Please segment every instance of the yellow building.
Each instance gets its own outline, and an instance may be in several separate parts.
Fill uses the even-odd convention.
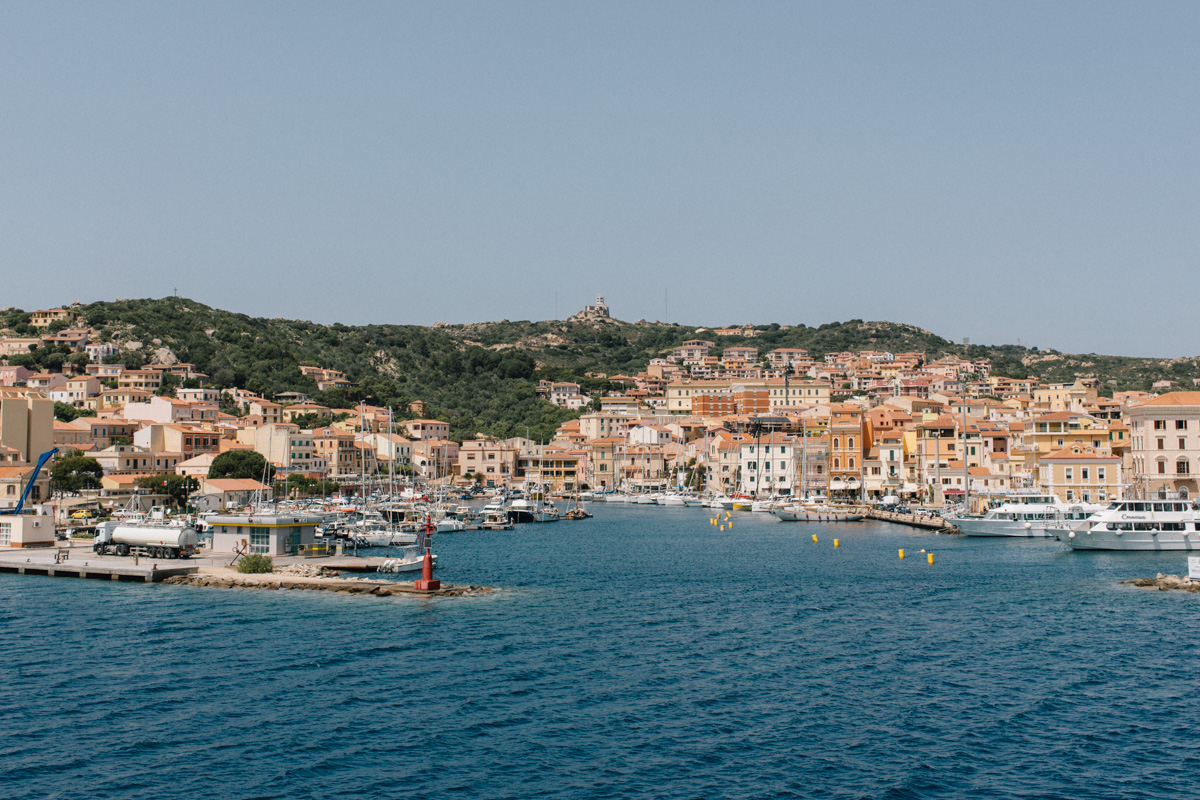
[[[1058,496],[1063,502],[1103,502],[1123,498],[1121,459],[1115,455],[1098,453],[1091,448],[1078,444],[1073,445],[1043,456],[1040,460],[1038,468],[1038,481],[1039,487]]]

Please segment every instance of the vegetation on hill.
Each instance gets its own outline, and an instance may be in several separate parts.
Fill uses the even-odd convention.
[[[426,401],[425,415],[449,420],[453,439],[484,433],[504,437],[523,435],[547,441],[562,422],[578,415],[534,396],[539,379],[580,382],[584,394],[597,394],[611,387],[605,376],[643,372],[651,358],[661,357],[689,338],[714,340],[719,350],[734,345],[754,346],[762,353],[777,347],[802,347],[818,360],[827,353],[866,349],[896,352],[923,352],[929,360],[945,355],[991,359],[994,374],[1056,382],[1073,380],[1077,374],[1098,377],[1110,389],[1149,389],[1153,381],[1167,378],[1187,387],[1200,373],[1197,359],[1168,360],[1065,354],[1016,346],[959,345],[915,326],[854,320],[816,326],[758,325],[755,337],[716,337],[710,330],[680,325],[642,322],[508,321],[461,325],[324,325],[298,320],[260,318],[212,308],[187,299],[171,298],[92,303],[79,309],[87,323],[120,347],[120,355],[109,359],[135,368],[150,363],[190,362],[220,388],[240,387],[269,397],[287,390],[302,391],[316,402],[336,410],[361,402],[394,408],[402,420],[411,401]],[[351,389],[319,391],[315,382],[299,370],[303,364],[341,371],[353,385]],[[41,349],[9,358],[28,362],[32,368],[49,368],[75,358],[58,348],[44,354]],[[30,332],[27,313],[11,309],[0,313],[7,335]]]

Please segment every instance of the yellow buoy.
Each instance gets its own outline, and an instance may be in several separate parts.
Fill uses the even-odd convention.
[[[816,534],[813,534],[812,536],[812,540],[815,544],[816,543],[818,542],[818,538]]]
[[[835,538],[834,541],[834,547],[837,548],[840,546],[839,541],[839,540]]]
[[[725,526],[723,525],[720,526],[720,531],[724,531],[725,530]]]
[[[902,560],[905,558],[905,553],[904,549],[899,549],[899,559]]]
[[[730,520],[727,524],[728,527],[731,531],[732,527],[732,523]]]
[[[934,563],[934,554],[932,553],[928,553],[927,558],[927,560],[928,564],[933,565]]]
[[[928,552],[924,549],[921,549],[920,551],[921,553],[925,553]]]

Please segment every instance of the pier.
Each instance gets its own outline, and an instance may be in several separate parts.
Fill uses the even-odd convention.
[[[933,515],[911,514],[903,514],[868,508],[863,511],[868,518],[883,521],[950,534],[957,534],[961,532],[951,523],[939,516]]]

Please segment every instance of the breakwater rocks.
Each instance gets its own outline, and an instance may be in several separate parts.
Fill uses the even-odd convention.
[[[401,595],[430,596],[476,596],[494,592],[490,587],[468,586],[444,586],[438,590],[426,591],[415,589],[413,584],[360,578],[340,578],[278,573],[254,574],[241,574],[228,569],[220,572],[207,572],[189,575],[174,576],[163,581],[168,584],[220,588],[283,590],[314,590],[383,597]]]
[[[1189,576],[1166,575],[1159,573],[1152,579],[1146,578],[1123,581],[1122,583],[1160,591],[1179,590],[1191,592],[1200,592],[1200,581],[1194,581]]]

